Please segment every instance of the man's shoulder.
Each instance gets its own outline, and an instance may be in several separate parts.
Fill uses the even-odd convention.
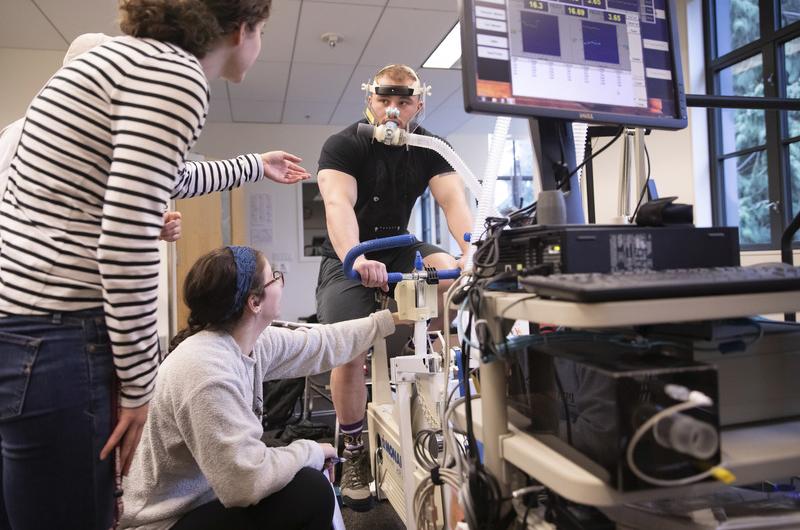
[[[358,125],[365,122],[364,120],[360,120],[351,124],[337,132],[331,135],[330,138],[356,138]]]
[[[369,149],[370,140],[357,134],[357,126],[364,121],[359,121],[328,137],[323,146],[320,158],[320,168],[331,168],[336,169],[336,165],[349,164],[351,160],[360,159]]]

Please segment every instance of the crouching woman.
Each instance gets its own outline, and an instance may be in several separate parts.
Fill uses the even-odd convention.
[[[330,529],[335,500],[326,476],[321,472],[325,459],[336,456],[333,446],[308,440],[298,440],[283,448],[268,448],[262,441],[262,382],[319,373],[351,360],[376,340],[394,332],[393,317],[385,310],[362,319],[299,330],[268,327],[279,311],[283,280],[282,274],[273,270],[263,254],[249,247],[225,247],[206,254],[193,265],[184,284],[184,298],[190,311],[189,326],[173,339],[170,353],[159,369],[155,392],[139,446],[124,486],[122,527],[152,530],[241,529]]]

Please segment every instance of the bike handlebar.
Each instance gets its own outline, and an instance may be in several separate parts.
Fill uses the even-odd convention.
[[[344,273],[347,278],[360,281],[361,279],[359,273],[353,269],[353,265],[356,258],[368,252],[372,252],[385,249],[409,246],[417,242],[417,238],[410,234],[401,235],[381,238],[360,243],[349,250],[343,262],[343,269]],[[436,276],[440,279],[453,279],[458,277],[461,271],[458,268],[438,271]],[[402,281],[406,276],[411,277],[408,273],[388,272],[388,283],[396,283]]]

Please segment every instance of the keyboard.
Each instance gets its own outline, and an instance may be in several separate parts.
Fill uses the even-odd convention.
[[[519,278],[520,285],[526,290],[548,298],[584,303],[647,299],[757,293],[800,290],[800,268],[779,263],[741,267],[723,267],[604,273],[555,274],[547,276],[524,276]]]

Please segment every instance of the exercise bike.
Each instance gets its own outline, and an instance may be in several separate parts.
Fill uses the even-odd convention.
[[[414,355],[393,357],[389,363],[385,343],[382,339],[374,345],[372,359],[372,399],[367,408],[369,443],[372,453],[371,464],[378,499],[386,498],[409,530],[417,530],[413,502],[414,494],[420,481],[431,474],[419,465],[415,457],[414,446],[415,426],[438,427],[444,395],[442,372],[450,369],[443,365],[443,356],[429,348],[428,320],[438,315],[437,288],[439,280],[456,279],[461,273],[460,269],[438,270],[424,267],[421,256],[417,253],[414,270],[410,273],[388,272],[388,283],[396,283],[395,294],[400,319],[414,322]],[[418,240],[412,235],[401,235],[359,243],[348,252],[343,263],[344,274],[351,279],[360,281],[360,276],[352,267],[356,258],[368,252],[412,245]],[[442,522],[443,512],[441,504],[437,510],[438,524]],[[396,389],[392,396],[392,385]]]

